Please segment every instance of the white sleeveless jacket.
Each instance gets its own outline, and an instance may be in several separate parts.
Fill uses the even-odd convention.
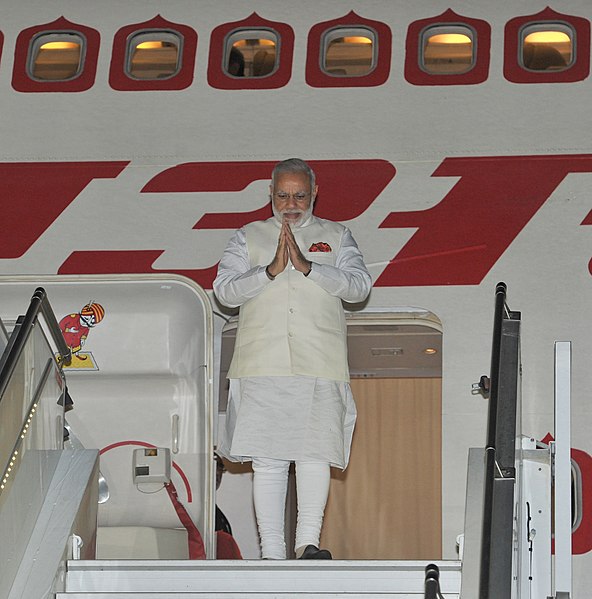
[[[228,375],[229,379],[257,376],[284,376],[301,375],[341,381],[350,381],[347,359],[346,326],[341,299],[328,293],[289,264],[285,270],[266,286],[264,290],[241,306],[234,354]],[[335,265],[345,227],[341,224],[314,217],[310,225],[292,230],[295,238],[305,257],[313,262]],[[267,265],[272,261],[277,247],[280,225],[274,217],[265,221],[251,223],[245,227],[250,266]],[[331,251],[310,252],[311,245],[320,244]]]

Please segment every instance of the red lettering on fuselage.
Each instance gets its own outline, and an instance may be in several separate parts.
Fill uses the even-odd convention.
[[[395,175],[395,168],[391,163],[381,160],[344,160],[340,161],[308,161],[322,185],[315,206],[315,215],[339,221],[346,221],[361,215],[380,194]],[[160,173],[144,186],[141,193],[176,193],[239,192],[256,180],[268,180],[276,162],[199,162],[177,165]],[[140,272],[144,273],[161,272],[151,266],[162,253],[161,250],[79,251],[73,252],[58,270],[60,274],[91,273],[96,274]],[[226,229],[231,231],[253,221],[269,218],[272,214],[269,199],[263,196],[261,208],[254,211],[237,213],[229,212],[210,213],[203,215],[192,228],[196,229]],[[166,271],[187,276],[205,288],[211,288],[217,271],[217,263],[206,268],[186,270],[167,269]]]
[[[381,227],[415,227],[419,229],[393,259],[377,280],[374,286],[478,285],[520,232],[568,173],[592,172],[592,155],[560,155],[556,156],[533,156],[454,158],[444,159],[432,176],[461,177],[442,201],[432,208],[423,211],[393,212],[382,222]]]
[[[129,162],[58,162],[0,163],[0,204],[2,208],[2,234],[0,238],[0,259],[18,258],[25,254],[33,244],[49,227],[94,178],[116,178]]]
[[[426,211],[390,212],[380,227],[418,228],[405,246],[396,254],[376,281],[377,286],[478,285],[520,232],[569,173],[592,172],[592,155],[446,158],[434,172],[432,176],[460,178],[441,202]],[[115,178],[129,162],[66,162],[62,163],[0,163],[4,233],[0,241],[0,259],[14,259],[23,255],[94,178]],[[338,221],[348,221],[363,214],[395,176],[395,166],[384,160],[309,161],[317,173],[320,189],[315,211],[318,216]],[[142,188],[141,193],[182,193],[239,192],[255,181],[268,180],[274,161],[254,162],[196,162],[177,165],[158,174]],[[81,274],[89,273],[163,272],[151,267],[165,249],[128,250],[116,247],[103,251],[74,251],[58,269],[58,273]],[[268,217],[271,213],[268,199],[263,197],[260,208],[250,211],[205,213],[192,227],[197,230],[232,230],[252,221]],[[165,270],[186,275],[206,288],[210,288],[216,271],[216,263],[203,268]],[[591,224],[592,218],[588,214],[581,224]]]
[[[360,160],[318,161],[312,160],[308,162],[321,184],[315,206],[315,214],[320,217],[342,222],[360,216],[380,194],[395,175],[395,167],[385,160]],[[199,162],[182,164],[166,170],[155,177],[141,190],[145,193],[208,192],[241,191],[256,180],[267,180],[276,162],[259,162]],[[272,215],[269,198],[261,198],[263,206],[255,211],[240,213],[207,213],[194,225],[195,229],[225,229],[234,230],[254,221],[268,218]]]
[[[163,271],[155,269],[151,266],[163,254],[164,250],[114,250],[112,251],[76,251],[71,254],[58,270],[58,274],[100,274],[153,273],[164,272],[186,276],[205,288],[211,288],[217,272],[217,264],[203,269],[167,269]]]

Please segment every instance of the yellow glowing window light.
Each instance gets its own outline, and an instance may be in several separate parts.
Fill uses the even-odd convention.
[[[369,74],[373,69],[376,63],[374,36],[371,31],[361,28],[339,28],[326,33],[323,45],[324,49],[323,66],[326,73],[336,77],[357,77]]]
[[[239,48],[250,46],[258,46],[275,47],[275,43],[273,40],[265,39],[243,39],[234,43],[233,46]]]
[[[525,38],[525,43],[556,43],[571,42],[570,36],[563,32],[559,31],[539,31],[528,34]]]
[[[81,70],[82,40],[76,36],[71,35],[67,37],[74,37],[76,41],[61,39],[54,39],[56,34],[47,34],[39,37],[33,45],[33,58],[30,69],[30,73],[34,79],[49,81],[69,80],[79,75]]]
[[[469,36],[464,34],[452,33],[446,34],[438,34],[428,37],[428,44],[471,44],[471,40]]]
[[[443,27],[435,27],[423,34],[423,44],[422,69],[431,74],[463,74],[472,68],[474,64],[474,43],[470,34],[459,31],[445,31]]]
[[[171,32],[153,32],[136,34],[129,44],[128,74],[135,79],[150,80],[165,79],[176,75],[180,67],[180,49],[181,43],[178,35]]]
[[[229,35],[226,42],[227,54],[224,67],[227,74],[236,77],[255,78],[268,76],[276,71],[278,66],[278,35],[272,30],[239,30]]]
[[[156,49],[164,47],[162,41],[147,41],[145,42],[139,43],[135,48],[141,50]]]
[[[528,28],[523,38],[522,57],[522,61],[525,68],[536,71],[561,71],[571,66],[573,59],[573,42],[572,37],[565,31],[557,29],[541,29],[528,32]]]
[[[372,44],[372,40],[368,37],[364,36],[348,36],[350,37],[345,37],[343,38],[343,42],[347,44]]]
[[[55,42],[48,42],[41,45],[40,50],[57,50],[76,49],[80,50],[80,44],[72,42],[57,41]]]

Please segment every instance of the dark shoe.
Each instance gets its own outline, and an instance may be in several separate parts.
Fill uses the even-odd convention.
[[[332,555],[328,550],[324,549],[320,549],[313,545],[307,545],[304,550],[303,555],[298,559],[332,559]]]

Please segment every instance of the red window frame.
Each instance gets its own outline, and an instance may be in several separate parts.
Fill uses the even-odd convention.
[[[294,31],[288,24],[264,19],[254,12],[250,16],[243,20],[222,24],[213,30],[211,36],[207,75],[208,83],[213,88],[226,90],[247,89],[276,89],[285,86],[291,78],[294,43]],[[277,34],[278,42],[276,51],[277,61],[277,69],[269,75],[262,77],[233,77],[225,72],[224,59],[227,39],[232,33],[242,30],[270,30]]]
[[[45,92],[79,92],[87,90],[93,86],[95,80],[100,41],[100,35],[98,31],[89,27],[71,22],[61,16],[60,18],[50,23],[38,25],[25,29],[18,35],[16,43],[12,80],[12,86],[16,91],[28,93]],[[27,67],[32,40],[42,34],[57,34],[61,32],[78,34],[85,42],[85,54],[81,72],[77,77],[64,81],[40,81],[32,79],[29,75]]]
[[[119,91],[179,90],[188,88],[193,81],[198,37],[197,32],[189,26],[168,21],[159,15],[145,22],[128,25],[118,30],[114,37],[109,76],[109,83],[112,88]],[[165,33],[171,32],[178,34],[183,43],[180,49],[181,53],[180,68],[178,74],[162,79],[134,79],[127,75],[126,68],[128,41],[135,35],[161,31]]]
[[[411,84],[427,86],[440,85],[467,85],[483,83],[487,78],[489,70],[491,38],[491,26],[485,21],[460,15],[449,9],[440,15],[416,21],[409,25],[406,40],[405,79]],[[476,49],[474,66],[468,72],[457,74],[429,74],[420,67],[420,58],[422,54],[421,44],[423,32],[428,28],[439,26],[453,26],[463,26],[473,30],[475,36],[474,42]]]
[[[514,83],[563,83],[581,81],[588,77],[590,70],[590,22],[586,19],[557,12],[547,7],[542,11],[532,15],[517,17],[508,21],[505,27],[504,62],[504,78]],[[566,69],[561,71],[534,71],[528,70],[521,66],[519,58],[521,47],[520,43],[521,33],[528,25],[546,24],[554,25],[560,24],[569,26],[575,32],[574,63]]]
[[[352,11],[340,18],[319,23],[310,29],[308,37],[306,65],[306,81],[309,86],[318,88],[335,87],[369,87],[382,85],[388,78],[390,71],[392,39],[392,33],[390,27],[384,23],[364,18]],[[362,28],[371,30],[376,34],[377,54],[376,64],[373,70],[366,75],[345,77],[331,75],[323,71],[321,67],[322,59],[321,54],[323,46],[323,37],[327,32],[341,28]]]

